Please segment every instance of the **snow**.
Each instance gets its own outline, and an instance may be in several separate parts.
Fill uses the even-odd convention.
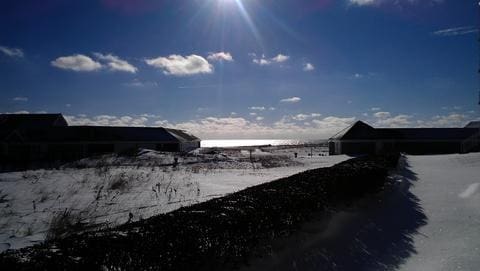
[[[422,233],[414,236],[414,243],[416,254],[407,260],[399,270],[477,270],[480,265],[480,195],[479,191],[480,169],[480,153],[471,153],[473,154],[428,156],[409,156],[408,160],[412,171],[416,173],[418,180],[412,189],[412,193],[420,199],[420,203],[429,223],[418,230]]]
[[[413,270],[438,271],[469,270],[477,270],[480,265],[480,192],[479,188],[480,162],[480,153],[415,156],[408,155],[401,158],[398,169],[391,172],[390,177],[392,182],[383,193],[362,200],[353,206],[331,213],[328,220],[323,215],[305,224],[292,236],[274,243],[273,250],[267,257],[251,259],[250,265],[240,270]]]
[[[83,223],[97,227],[112,226],[127,222],[132,214],[134,221],[170,211],[181,207],[225,195],[255,185],[295,174],[310,169],[330,166],[350,158],[346,156],[325,156],[325,149],[268,147],[253,150],[252,155],[258,162],[250,163],[250,151],[220,149],[210,154],[196,151],[196,155],[178,157],[178,166],[174,167],[174,154],[143,150],[133,159],[120,158],[115,156],[107,156],[96,159],[86,159],[52,170],[32,170],[0,174],[0,252],[10,248],[16,249],[32,245],[44,241],[53,218],[67,211]],[[294,158],[294,152],[298,153],[298,158]]]

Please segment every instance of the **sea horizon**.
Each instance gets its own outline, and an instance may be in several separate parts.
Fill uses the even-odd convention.
[[[269,145],[273,146],[288,145],[298,145],[307,144],[324,143],[327,141],[326,139],[314,140],[286,139],[209,139],[205,140],[201,140],[201,148],[222,147],[235,147],[258,146],[262,146]]]

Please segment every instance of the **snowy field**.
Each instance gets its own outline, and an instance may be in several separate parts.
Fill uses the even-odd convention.
[[[171,211],[181,207],[225,195],[255,185],[291,175],[310,169],[330,166],[350,158],[346,156],[326,156],[324,148],[265,147],[251,151],[244,149],[224,149],[199,152],[186,156],[178,157],[178,165],[173,167],[174,158],[173,154],[144,151],[138,156],[130,159],[107,156],[96,159],[87,159],[52,170],[33,170],[0,174],[0,251],[28,246],[43,241],[47,237],[52,219],[66,214],[81,224],[93,227],[101,227],[112,226]],[[299,154],[296,159],[294,153]]]

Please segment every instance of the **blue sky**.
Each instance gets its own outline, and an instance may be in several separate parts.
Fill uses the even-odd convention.
[[[65,114],[71,124],[151,126],[166,126],[187,129],[203,138],[326,138],[358,118],[381,127],[441,127],[460,126],[479,117],[478,96],[478,1],[438,0],[166,0],[41,0],[18,1],[0,1],[0,112],[59,112]]]

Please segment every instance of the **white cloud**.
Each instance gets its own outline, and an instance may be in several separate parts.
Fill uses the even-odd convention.
[[[281,99],[280,102],[285,103],[296,103],[301,101],[301,98],[297,97],[293,97],[289,98]]]
[[[186,76],[198,74],[208,74],[213,73],[213,66],[204,58],[200,56],[196,55],[190,55],[185,57],[180,55],[171,55],[167,57],[161,57],[150,59],[145,60],[148,65],[158,68],[163,70],[164,74],[169,75],[182,76]]]
[[[392,115],[388,112],[377,112],[373,114],[375,115],[374,116],[377,118],[382,118],[380,119],[388,118]]]
[[[272,111],[276,110],[276,108],[274,107],[269,107],[269,110]]]
[[[131,117],[133,116],[120,116],[122,117],[107,115],[102,115],[90,117],[83,115],[78,115],[76,116],[64,116],[67,121],[70,125],[82,125],[105,126],[122,126],[139,127],[143,127],[147,125],[148,119],[147,117],[139,116]]]
[[[279,54],[278,55],[274,57],[269,59],[264,56],[266,55],[262,55],[262,57],[257,59],[256,54],[253,53],[248,55],[254,57],[252,62],[258,65],[263,66],[269,65],[275,63],[282,63],[286,61],[290,58],[290,56]]]
[[[252,112],[248,114],[251,116],[257,116],[257,113],[256,112]]]
[[[464,27],[460,27],[450,28],[444,29],[433,32],[432,34],[438,36],[456,36],[469,34],[478,33],[478,28],[473,26],[462,26]]]
[[[321,114],[317,113],[313,113],[309,114],[298,114],[294,116],[292,116],[292,119],[298,121],[303,121],[312,118],[316,118],[321,117]]]
[[[330,116],[320,120],[314,119],[316,120],[312,120],[312,123],[318,128],[332,131],[337,132],[346,127],[350,125],[355,121],[354,117],[343,118],[339,117]]]
[[[75,71],[80,72],[94,71],[102,68],[102,65],[98,62],[95,61],[89,57],[81,54],[76,54],[76,55],[60,57],[51,62],[51,65],[58,68],[67,70],[71,70]]]
[[[309,118],[309,116],[305,114],[298,114],[294,116],[291,118],[298,121],[303,121]]]
[[[170,127],[171,125],[169,121],[165,120],[158,120],[154,122],[154,126],[159,127]]]
[[[253,59],[253,62],[256,64],[261,65],[259,66],[270,65],[272,62],[271,61],[264,58],[260,58],[262,59]]]
[[[157,87],[158,85],[158,83],[154,81],[143,81],[136,79],[135,79],[130,82],[122,84],[124,85],[124,86],[137,88],[150,87]]]
[[[234,61],[232,55],[228,52],[219,52],[215,53],[210,53],[207,57],[208,60],[215,61],[225,61],[230,62]]]
[[[242,117],[231,115],[227,117],[207,117],[174,123],[168,121],[163,119],[158,115],[148,114],[129,116],[122,116],[102,115],[89,117],[85,115],[66,116],[67,121],[72,125],[128,126],[159,126],[186,130],[191,133],[203,139],[223,139],[227,138],[234,139],[250,138],[279,139],[289,138],[308,139],[327,139],[353,123],[357,119],[353,117],[344,117],[328,116],[324,118],[319,118],[319,113],[312,113],[301,116],[293,116],[302,119],[308,117],[308,121],[297,121],[291,116],[284,116],[279,120],[272,123],[264,122],[265,119],[261,116],[255,116],[249,120]],[[401,114],[396,116],[379,119],[375,119],[371,122],[374,127],[462,127],[472,118],[465,115],[459,114],[453,114],[442,116],[436,116],[426,120],[414,120],[412,116]],[[21,111],[15,113],[30,113],[27,111]]]
[[[413,123],[412,124],[411,118],[412,120],[412,116],[403,114],[402,114],[392,117],[387,117],[381,118],[376,121],[374,125],[376,127],[389,127],[394,128],[411,127]],[[384,112],[388,114],[390,113],[386,112]],[[381,113],[385,113],[383,112],[378,112]]]
[[[355,5],[362,6],[378,4],[381,1],[379,0],[349,0],[349,3]]]
[[[315,139],[326,139],[332,136],[339,131],[351,124],[356,118],[342,118],[330,116],[320,120],[313,120],[309,125],[292,123],[288,121],[288,117],[283,118],[272,125],[268,125],[257,122],[259,120],[251,121],[241,117],[209,117],[197,120],[193,120],[176,124],[171,127],[186,130],[204,139],[245,138],[263,138],[267,139],[284,138]]]
[[[110,70],[115,71],[120,71],[132,73],[136,73],[138,70],[137,68],[126,61],[121,59],[117,56],[110,54],[105,55],[100,53],[94,53],[95,57],[100,60],[105,61]]]
[[[374,111],[379,111],[382,109],[379,107],[373,107],[369,110]]]
[[[437,127],[441,128],[446,127],[464,127],[471,119],[465,115],[456,113],[452,113],[448,115],[439,115],[435,116],[429,120],[419,122],[420,127],[421,126],[428,127]]]
[[[287,61],[290,57],[286,55],[280,54],[278,54],[278,55],[272,58],[272,61],[279,63],[281,63]]]
[[[10,57],[18,57],[20,58],[24,57],[24,54],[22,50],[18,48],[12,48],[4,46],[0,46],[0,52],[1,52]]]
[[[15,97],[11,100],[15,101],[20,102],[27,102],[29,100],[28,97],[24,97],[18,96],[19,97]]]
[[[306,63],[303,68],[304,71],[313,71],[315,69],[314,65],[310,63]]]
[[[263,106],[253,106],[248,108],[251,110],[263,111],[267,109]]]

